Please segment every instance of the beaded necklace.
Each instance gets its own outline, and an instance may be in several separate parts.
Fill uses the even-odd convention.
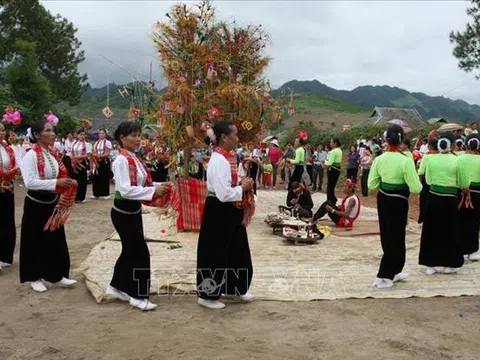
[[[50,151],[45,151],[42,147],[42,152],[46,155],[48,162],[52,172],[52,179],[56,179],[57,175],[53,160],[49,152]]]

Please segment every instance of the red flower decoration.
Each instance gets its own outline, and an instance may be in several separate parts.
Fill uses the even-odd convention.
[[[304,130],[299,130],[297,134],[297,137],[303,139],[303,140],[307,140],[308,139],[308,135],[306,131]]]

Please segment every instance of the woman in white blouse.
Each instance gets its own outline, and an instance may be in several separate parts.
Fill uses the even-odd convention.
[[[127,301],[133,306],[143,310],[153,310],[158,306],[149,301],[150,275],[150,257],[149,250],[144,237],[141,209],[143,201],[150,201],[165,194],[167,189],[164,184],[152,183],[150,174],[144,162],[136,156],[135,151],[140,146],[141,136],[141,128],[138,124],[130,122],[122,122],[115,133],[115,138],[121,145],[119,154],[113,164],[113,174],[115,182],[115,195],[114,204],[111,213],[112,222],[121,239],[122,251],[116,263],[112,280],[106,292],[110,296],[123,301]]]
[[[99,140],[94,143],[93,150],[93,154],[95,155],[97,162],[95,165],[95,169],[92,175],[92,188],[93,192],[92,199],[96,199],[100,198],[105,199],[110,199],[110,184],[111,174],[110,153],[112,149],[112,144],[107,138],[107,133],[105,129],[101,129],[99,132]]]
[[[244,178],[240,184],[234,152],[238,143],[237,127],[231,122],[223,121],[215,124],[213,128],[216,140],[216,144],[209,162],[207,172],[207,182],[208,196],[205,204],[199,236],[197,254],[197,282],[198,304],[211,309],[222,309],[226,305],[219,300],[222,294],[232,296],[241,301],[250,301],[253,297],[248,291],[252,278],[253,270],[245,222],[245,208],[240,204],[245,195],[249,194],[254,185],[253,178]]]
[[[31,128],[29,135],[33,148],[24,157],[21,170],[25,186],[28,191],[25,199],[21,230],[20,261],[20,283],[30,282],[32,289],[38,292],[43,292],[47,290],[46,283],[51,283],[65,287],[72,286],[77,281],[69,279],[70,260],[64,227],[60,226],[56,231],[44,231],[44,227],[54,210],[59,198],[56,191],[60,188],[68,188],[74,185],[74,181],[68,177],[68,171],[49,148],[53,141],[55,134],[52,125],[43,119],[35,123]]]
[[[73,143],[72,148],[72,164],[73,172],[72,176],[78,183],[78,188],[76,196],[76,202],[81,203],[86,202],[87,181],[88,159],[92,152],[92,145],[86,141],[86,134],[84,130],[78,131],[78,139]]]
[[[15,211],[13,187],[13,179],[17,172],[16,157],[13,148],[8,145],[5,141],[6,131],[4,124],[0,122],[0,271],[4,268],[10,267],[13,261],[14,250],[16,242]]]

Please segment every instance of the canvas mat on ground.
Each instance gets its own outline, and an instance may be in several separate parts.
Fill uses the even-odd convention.
[[[449,275],[438,274],[426,276],[423,268],[417,264],[419,247],[420,229],[416,223],[412,222],[408,224],[407,247],[407,261],[404,271],[410,274],[409,280],[397,284],[391,289],[377,290],[371,286],[376,275],[382,252],[378,235],[348,237],[332,235],[314,245],[295,246],[285,242],[281,236],[272,234],[271,228],[263,222],[266,215],[285,202],[286,193],[282,191],[260,191],[257,212],[248,230],[254,270],[251,292],[256,295],[257,299],[289,301],[304,301],[326,299],[365,298],[394,298],[471,295],[480,295],[480,263],[467,263],[458,273]],[[151,289],[152,293],[168,291],[176,294],[195,293],[196,251],[198,233],[187,233],[171,231],[169,236],[162,236],[159,229],[166,226],[164,219],[160,222],[154,213],[144,214],[145,237],[151,239],[148,243],[151,255],[152,278]],[[120,242],[112,239],[119,238],[116,233],[111,238],[98,244],[83,263],[81,269],[85,277],[87,287],[98,302],[107,301],[104,291],[110,282],[115,262],[121,250]],[[363,208],[359,221],[370,222],[376,219],[376,209]],[[325,199],[324,194],[313,194],[314,206],[319,206]],[[178,243],[181,247],[176,249],[172,242]]]

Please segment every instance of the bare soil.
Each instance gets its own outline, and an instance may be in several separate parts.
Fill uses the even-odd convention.
[[[0,359],[246,359],[431,359],[479,359],[480,309],[480,297],[472,297],[375,300],[377,299],[304,302],[257,301],[249,304],[232,304],[222,311],[211,311],[198,306],[194,297],[152,297],[159,306],[155,312],[143,313],[123,303],[96,304],[86,289],[81,274],[73,272],[72,277],[80,281],[74,289],[53,289],[41,294],[33,292],[28,285],[18,283],[18,253],[14,265],[0,274]],[[109,214],[111,202],[103,200],[90,200],[84,204],[76,206],[67,227],[67,233],[73,269],[77,268],[88,255],[92,247],[113,231]],[[17,225],[20,226],[25,190],[16,186],[16,207]],[[365,203],[370,205],[375,200],[372,195]]]

